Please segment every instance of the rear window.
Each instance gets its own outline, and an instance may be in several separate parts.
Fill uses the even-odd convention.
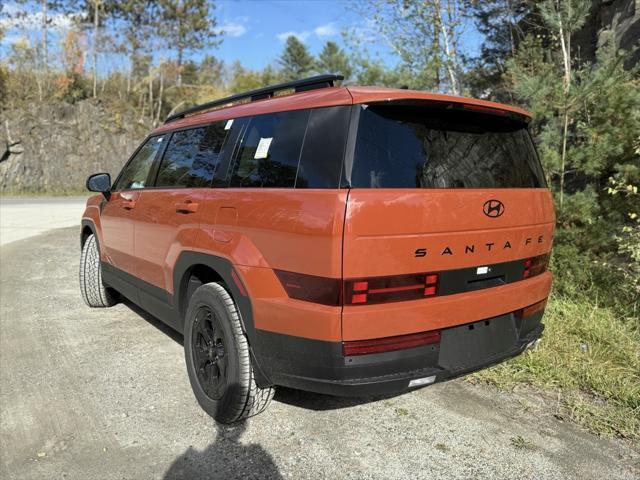
[[[352,170],[345,173],[352,187],[361,188],[525,188],[545,186],[543,174],[531,139],[524,123],[507,117],[455,110],[420,106],[362,105],[361,109]]]

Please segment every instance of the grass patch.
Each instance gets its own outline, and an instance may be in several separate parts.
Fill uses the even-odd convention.
[[[640,439],[640,322],[635,317],[621,318],[610,308],[601,307],[591,302],[552,296],[544,317],[546,328],[541,345],[534,351],[528,352],[508,362],[475,374],[471,379],[495,385],[501,388],[513,388],[519,384],[528,384],[556,393],[560,404],[568,417],[593,432],[601,435]]]
[[[510,438],[510,442],[513,447],[517,449],[524,450],[535,450],[535,445],[529,440],[521,436],[520,436]]]

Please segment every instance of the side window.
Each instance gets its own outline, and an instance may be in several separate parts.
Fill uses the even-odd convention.
[[[114,191],[145,188],[147,186],[147,180],[155,158],[162,147],[164,143],[166,136],[158,136],[149,138],[132,159],[125,166],[113,187]]]
[[[299,110],[262,115],[254,117],[250,120],[236,158],[236,163],[231,181],[231,186],[240,187],[275,187],[294,188],[299,160],[310,112],[309,110]]]
[[[295,188],[339,188],[341,172],[348,132],[351,107],[343,106],[312,109],[306,134],[296,181]]]
[[[218,122],[209,126],[174,132],[168,145],[160,165],[155,186],[160,187],[185,187],[189,188],[208,187],[218,167],[220,160],[220,155],[228,133],[225,129],[226,122]]]

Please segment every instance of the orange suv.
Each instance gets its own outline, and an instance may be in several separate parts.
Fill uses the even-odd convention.
[[[90,307],[108,307],[121,295],[183,333],[187,372],[196,397],[205,411],[221,423],[234,422],[263,411],[278,385],[335,395],[392,394],[450,379],[516,356],[537,342],[544,328],[541,320],[553,278],[547,268],[555,221],[553,205],[527,125],[530,115],[519,108],[485,101],[399,89],[334,85],[340,76],[324,75],[231,96],[171,116],[140,145],[113,183],[105,172],[88,177],[87,188],[100,194],[89,199],[82,219],[80,281],[82,296]]]

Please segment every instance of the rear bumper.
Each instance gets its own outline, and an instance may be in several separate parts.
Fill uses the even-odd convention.
[[[284,336],[263,331],[259,333],[261,348],[269,344],[271,356],[262,348],[271,378],[275,384],[303,390],[339,396],[391,395],[407,391],[412,380],[429,378],[428,385],[458,377],[491,366],[518,355],[541,336],[544,328],[541,322],[543,312],[539,312],[522,319],[511,313],[442,330],[442,342],[438,344],[384,353],[346,357],[342,355],[342,344],[338,342],[327,342]],[[475,342],[478,337],[473,335],[484,336],[489,342]]]

